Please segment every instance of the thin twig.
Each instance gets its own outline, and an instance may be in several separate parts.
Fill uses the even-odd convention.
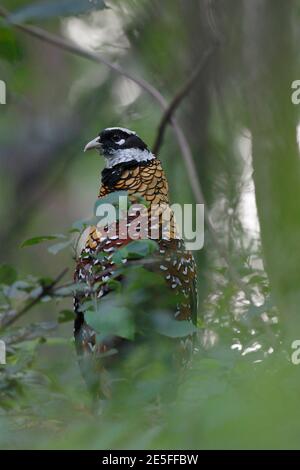
[[[189,78],[179,90],[174,97],[168,107],[165,111],[162,117],[159,125],[155,142],[153,146],[153,153],[158,154],[161,146],[163,142],[164,135],[166,128],[170,121],[173,115],[183,99],[186,97],[193,87],[200,74],[203,72],[209,61],[209,59],[212,55],[217,45],[213,45],[208,48],[201,59],[196,68]]]
[[[37,304],[42,298],[48,295],[50,295],[53,289],[60,281],[65,275],[67,273],[68,269],[69,268],[65,268],[49,285],[43,287],[41,292],[39,295],[26,305],[18,312],[13,316],[9,318],[6,322],[4,321],[1,325],[1,329],[7,328],[9,326],[14,323],[21,317]]]
[[[41,40],[47,43],[81,57],[91,60],[100,64],[103,64],[115,72],[122,75],[135,83],[153,97],[162,107],[167,108],[167,102],[159,91],[147,81],[132,75],[119,65],[111,62],[97,53],[91,52],[77,46],[66,39],[48,32],[43,29],[36,26],[21,24],[13,22],[8,22],[8,24],[17,29]],[[11,14],[7,9],[0,5],[0,16],[7,20]]]

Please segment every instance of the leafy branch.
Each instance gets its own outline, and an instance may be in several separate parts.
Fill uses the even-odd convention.
[[[40,293],[20,310],[12,313],[12,315],[10,311],[8,316],[4,315],[4,316],[0,324],[0,330],[4,329],[10,326],[22,317],[26,313],[39,303],[43,298],[47,296],[52,295],[54,287],[60,282],[67,272],[68,270],[66,267],[52,282],[41,287]]]

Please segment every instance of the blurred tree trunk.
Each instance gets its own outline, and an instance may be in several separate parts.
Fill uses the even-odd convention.
[[[210,74],[210,67],[205,69],[204,73],[201,73],[195,85],[183,103],[180,111],[185,124],[184,128],[193,152],[194,159],[197,170],[197,175],[202,187],[206,199],[211,200],[209,191],[210,187],[209,181],[208,138],[208,132],[210,109],[209,96]],[[188,2],[181,0],[179,4],[187,40],[185,57],[186,63],[181,65],[186,71],[191,71],[197,66],[206,50],[210,44],[210,37],[207,25],[207,17],[205,13],[205,6],[203,1],[195,2]],[[196,257],[197,265],[201,267],[198,274],[199,279],[198,288],[199,312],[201,312],[203,300],[205,299],[209,288],[207,280],[202,274],[206,269],[208,261],[207,256],[207,247],[206,243],[201,251],[194,253]],[[206,206],[204,210],[209,210]]]
[[[219,234],[219,240],[227,254],[232,260],[236,246],[232,243],[227,208],[233,208],[238,200],[240,192],[239,186],[240,178],[240,173],[237,169],[236,157],[233,151],[234,133],[235,129],[229,119],[236,105],[231,96],[227,91],[234,78],[237,81],[240,74],[240,26],[239,13],[242,6],[234,0],[218,1],[201,0],[194,2],[181,1],[182,16],[186,31],[187,38],[186,57],[187,64],[185,68],[191,71],[198,64],[208,48],[213,44],[216,39],[221,40],[221,47],[216,49],[207,66],[200,75],[195,85],[183,104],[183,115],[185,122],[185,130],[192,149],[198,176],[203,190],[207,206],[204,210],[209,211],[215,206],[222,215],[221,230]],[[197,253],[198,265],[202,267],[199,271],[199,285],[200,301],[206,297],[207,289],[211,288],[201,276],[208,266],[209,260],[212,254],[214,259],[219,256],[215,246],[209,244],[211,234],[207,233],[204,248],[201,252]],[[225,28],[227,32],[225,42],[222,32]],[[231,14],[235,10],[235,19]],[[225,198],[225,214],[223,211]]]
[[[291,338],[300,337],[300,162],[296,138],[297,108],[291,101],[291,82],[299,77],[295,70],[296,52],[293,48],[294,41],[292,21],[295,3],[289,0],[244,0],[244,56],[246,63],[246,82],[248,81],[247,96],[250,126],[253,140],[253,161],[256,198],[266,267],[276,301],[281,311],[284,325]]]

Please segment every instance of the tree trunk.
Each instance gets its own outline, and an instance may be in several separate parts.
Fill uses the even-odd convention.
[[[256,197],[266,267],[274,296],[283,317],[283,322],[290,338],[300,337],[300,161],[296,138],[297,117],[298,109],[291,101],[291,83],[299,77],[294,69],[296,56],[293,47],[293,34],[292,21],[295,4],[288,0],[244,0],[244,56],[246,63],[246,72],[245,81],[248,85],[246,96],[248,101],[249,119],[252,136],[254,177]],[[284,68],[280,59],[284,57]]]

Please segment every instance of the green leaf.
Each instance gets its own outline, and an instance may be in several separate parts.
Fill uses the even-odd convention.
[[[79,313],[80,312],[84,312],[88,310],[93,310],[93,309],[95,305],[94,301],[90,300],[86,298],[82,300],[78,308]]]
[[[133,204],[130,200],[130,205],[138,204],[143,205],[148,208],[151,205],[149,201],[148,201],[142,196],[138,193],[135,193],[130,196],[130,199],[134,201]]]
[[[43,287],[47,287],[51,285],[54,281],[54,279],[50,277],[42,277],[38,279],[37,282],[43,286]]]
[[[74,283],[64,287],[62,287],[56,290],[56,294],[60,296],[69,296],[77,294],[84,293],[88,292],[90,289],[85,283]]]
[[[62,237],[63,236],[55,235],[47,235],[45,236],[40,236],[31,238],[25,241],[21,244],[21,248],[25,247],[30,246],[36,245],[44,242],[47,241],[55,240]]]
[[[89,326],[90,326],[99,334],[104,336],[109,335],[113,335],[132,340],[134,339],[135,329],[134,323],[131,317],[130,311],[125,307],[117,303],[117,301],[103,298],[97,310],[87,310],[85,313],[85,319]]]
[[[102,261],[107,257],[107,253],[103,252],[98,252],[100,253],[91,253],[91,257],[97,260]]]
[[[94,217],[87,219],[78,220],[72,224],[72,228],[70,231],[70,233],[75,232],[81,232],[88,227],[91,226],[97,225],[100,219],[99,217],[94,216]]]
[[[183,337],[197,333],[198,329],[192,322],[183,320],[184,321],[179,321],[174,318],[165,312],[161,312],[154,315],[154,322],[156,331],[160,334],[168,337],[175,338]]]
[[[59,312],[58,322],[60,323],[64,323],[75,320],[74,319],[74,312],[70,310],[66,309],[63,310]]]
[[[18,280],[14,282],[13,285],[15,288],[22,291],[23,290],[27,292],[29,292],[33,290],[34,289],[34,285],[33,284],[26,281],[20,280],[18,282]]]
[[[0,284],[10,285],[14,283],[17,279],[17,271],[12,266],[5,264],[4,264],[0,266]]]
[[[68,240],[68,241],[58,243],[53,245],[48,248],[48,250],[51,254],[55,255],[66,248],[70,246],[72,242],[72,240]]]
[[[37,286],[37,287],[33,289],[30,293],[30,297],[35,299],[36,298],[37,298],[42,294],[43,290],[44,289],[40,286]]]
[[[101,198],[96,201],[94,207],[94,214],[97,214],[97,210],[101,205],[106,204],[110,204],[116,208],[118,208],[120,202],[119,198],[122,197],[126,197],[127,199],[126,204],[126,208],[128,208],[129,199],[128,198],[128,192],[126,191],[117,191],[113,192],[108,194],[108,195]]]
[[[145,239],[141,240],[136,240],[131,242],[127,245],[126,246],[127,253],[129,258],[143,258],[150,255],[155,252],[158,248],[158,243],[153,240],[148,239]]]
[[[7,18],[10,23],[22,23],[29,20],[36,19],[46,19],[61,16],[69,16],[86,13],[97,10],[107,8],[103,0],[58,0],[54,1],[49,0],[45,0],[28,5],[14,12]]]
[[[155,252],[158,248],[158,244],[154,240],[147,239],[143,240],[136,240],[129,243],[124,247],[119,249],[113,254],[112,259],[114,263],[118,265],[122,264],[122,260],[127,259],[141,259],[150,255]]]
[[[109,288],[113,290],[118,291],[120,292],[121,290],[121,285],[120,281],[118,281],[112,278],[110,278],[106,283]]]
[[[128,253],[126,249],[126,247],[123,248],[118,250],[113,254],[112,259],[113,263],[114,263],[119,266],[122,265],[122,261],[125,259],[127,259]]]

